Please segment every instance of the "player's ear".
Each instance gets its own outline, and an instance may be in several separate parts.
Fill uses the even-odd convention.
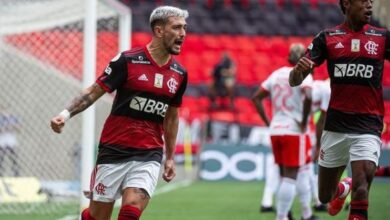
[[[156,25],[154,28],[154,32],[156,37],[158,38],[162,38],[163,34],[163,25]]]
[[[349,8],[351,3],[351,0],[341,0],[343,5],[345,9]]]

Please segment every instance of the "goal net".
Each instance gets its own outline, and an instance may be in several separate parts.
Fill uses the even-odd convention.
[[[83,36],[85,9],[85,1],[75,0],[2,0],[0,10],[0,170],[0,215],[7,214],[26,214],[30,213],[39,214],[75,214],[79,213],[80,187],[81,117],[77,116],[67,124],[62,134],[58,135],[52,132],[49,125],[50,119],[65,107],[80,91],[83,68]],[[98,1],[98,8],[97,63],[96,70],[98,74],[103,71],[106,64],[118,51],[118,14],[106,2]],[[96,103],[96,135],[98,139],[104,121],[110,109],[111,101],[109,95]]]

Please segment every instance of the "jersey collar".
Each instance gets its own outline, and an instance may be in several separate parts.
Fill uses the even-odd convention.
[[[361,30],[357,31],[355,31],[349,28],[346,22],[344,22],[340,25],[346,32],[351,33],[364,33],[369,28],[369,24],[365,24]]]
[[[152,57],[146,46],[144,46],[144,50],[147,57],[149,59],[153,65],[161,69],[165,69],[169,68],[172,62],[173,57],[172,54],[169,60],[165,65],[161,66],[158,65]]]

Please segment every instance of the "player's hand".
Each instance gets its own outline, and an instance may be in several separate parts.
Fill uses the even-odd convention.
[[[51,120],[51,124],[50,124],[53,131],[57,133],[61,133],[62,131],[63,126],[64,128],[65,123],[65,119],[63,118],[64,117],[59,115],[54,117]]]
[[[313,68],[315,63],[306,57],[302,57],[298,62],[294,68],[294,72],[295,71],[301,74],[307,73],[311,72]]]
[[[165,161],[164,168],[163,179],[167,182],[169,182],[176,176],[175,163],[173,159],[170,159]]]

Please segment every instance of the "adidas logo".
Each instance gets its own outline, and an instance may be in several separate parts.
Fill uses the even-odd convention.
[[[343,44],[340,42],[337,44],[336,43],[335,49],[337,49],[344,48]]]
[[[146,75],[144,74],[143,74],[137,78],[139,79],[137,80],[144,81],[148,81],[148,79]]]

